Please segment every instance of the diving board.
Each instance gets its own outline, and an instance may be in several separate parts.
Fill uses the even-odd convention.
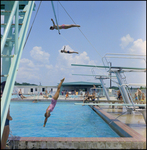
[[[112,104],[100,103],[101,104],[93,103],[73,103],[76,105],[93,105],[106,106],[132,106],[132,104]],[[134,106],[146,107],[146,104],[134,104]]]
[[[111,66],[103,66],[89,65],[75,64],[71,64],[71,66],[75,66],[88,67],[93,67],[102,68],[106,68],[119,69],[125,69],[138,70],[146,71],[146,68],[140,68],[126,67],[113,66],[109,67]]]
[[[86,74],[71,74],[73,75],[86,76],[94,76],[98,78],[99,77],[100,78],[109,79],[110,77],[111,76],[106,75],[98,75]],[[112,76],[111,77],[115,77],[116,79],[116,76]]]

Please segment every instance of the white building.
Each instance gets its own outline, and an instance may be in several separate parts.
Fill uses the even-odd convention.
[[[48,92],[52,90],[52,92],[55,92],[57,90],[57,86],[44,86],[38,85],[40,86],[35,85],[37,86],[33,85],[15,85],[13,90],[13,94],[18,94],[18,93],[21,88],[22,94],[39,94],[37,93],[41,94],[39,93],[45,94],[45,90],[49,91],[47,92],[50,93]]]

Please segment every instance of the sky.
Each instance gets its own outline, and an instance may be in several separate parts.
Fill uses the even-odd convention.
[[[22,54],[16,79],[18,83],[26,82],[39,85],[40,84],[46,86],[56,86],[64,76],[65,78],[65,82],[71,82],[80,81],[101,83],[100,81],[93,76],[83,76],[71,75],[74,74],[103,75],[108,75],[107,69],[103,69],[86,67],[81,67],[71,66],[71,64],[98,65],[98,66],[109,65],[106,63],[111,62],[112,66],[131,67],[146,68],[146,44],[146,1],[59,1],[61,2],[55,1],[53,2],[58,22],[59,25],[66,24],[77,24],[81,26],[79,28],[75,27],[68,29],[61,29],[59,35],[57,30],[51,30],[49,29],[52,24],[51,17],[55,22],[55,18],[52,6],[50,1],[42,1],[40,8],[37,15],[28,39]],[[122,75],[126,77],[127,83],[137,83],[146,84],[146,72],[127,72]],[[109,58],[104,59],[104,56],[116,56],[114,53],[121,58],[122,54],[133,54],[138,55],[139,59]],[[36,7],[32,14],[29,29],[30,29],[38,8],[40,1],[35,1]],[[65,45],[67,50],[74,51],[78,51],[80,54],[69,54],[61,53],[60,51]],[[109,88],[110,82],[108,79],[103,81]],[[112,86],[116,85],[113,81]]]

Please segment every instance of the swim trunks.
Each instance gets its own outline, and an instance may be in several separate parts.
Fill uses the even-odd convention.
[[[22,94],[19,94],[20,97]]]
[[[141,95],[138,95],[138,99],[141,99]]]
[[[66,52],[69,53],[69,51]]]
[[[51,103],[48,109],[51,113],[52,112],[57,102],[57,100],[54,100],[52,97]]]
[[[10,120],[6,119],[5,126],[9,125],[9,121]]]
[[[120,99],[121,95],[120,93],[118,96],[118,99]]]
[[[65,29],[64,23],[62,26],[62,29]]]

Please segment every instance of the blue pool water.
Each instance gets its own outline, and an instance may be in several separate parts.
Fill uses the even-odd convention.
[[[79,98],[81,96],[77,95],[69,95],[69,97],[74,98]]]
[[[50,103],[50,101],[48,102],[41,102],[35,103],[24,101],[21,102],[11,101],[10,106],[10,113],[13,119],[10,123],[10,130],[12,131],[12,135],[14,136],[27,137],[119,137],[119,135],[112,130],[109,126],[109,125],[104,122],[102,118],[97,115],[89,106],[74,105],[75,102],[57,102],[56,106],[50,116],[47,122],[46,127],[43,127],[45,116],[44,118],[44,114],[46,110]]]

